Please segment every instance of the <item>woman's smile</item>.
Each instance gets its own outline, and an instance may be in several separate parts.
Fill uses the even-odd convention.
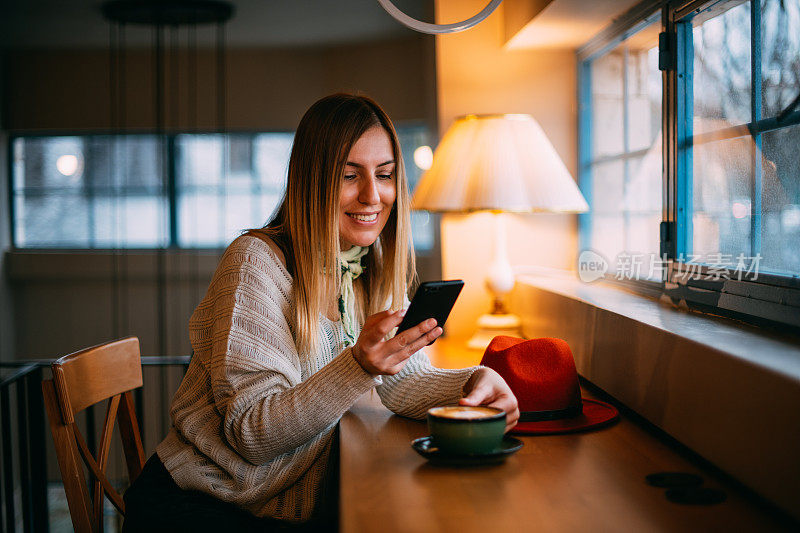
[[[374,212],[372,213],[347,213],[348,217],[349,216],[359,223],[365,225],[371,225],[375,224],[378,220],[378,216],[379,212]]]

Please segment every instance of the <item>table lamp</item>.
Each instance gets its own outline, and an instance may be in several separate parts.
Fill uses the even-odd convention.
[[[470,115],[457,119],[444,136],[435,152],[431,167],[422,177],[413,194],[413,209],[447,213],[469,213],[489,210],[493,215],[495,232],[492,257],[488,267],[486,284],[494,299],[492,311],[478,318],[478,332],[467,343],[471,349],[484,349],[495,335],[521,336],[520,319],[506,309],[504,297],[514,286],[514,276],[508,259],[505,224],[502,212],[527,213],[542,212],[575,213],[588,211],[588,206],[572,177],[540,126],[530,115],[505,114],[501,115]]]

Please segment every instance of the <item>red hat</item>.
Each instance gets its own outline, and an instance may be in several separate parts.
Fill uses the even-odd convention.
[[[539,434],[570,433],[595,428],[616,421],[619,412],[613,406],[600,401],[581,398],[577,371],[571,350],[565,341],[555,338],[542,338],[526,340],[507,336],[497,336],[489,343],[480,365],[491,368],[502,376],[517,398],[520,411],[519,423],[512,429],[512,433]]]

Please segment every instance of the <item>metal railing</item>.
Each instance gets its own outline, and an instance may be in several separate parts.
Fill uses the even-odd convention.
[[[0,532],[28,532],[72,531],[65,499],[58,496],[63,490],[44,407],[41,385],[42,380],[50,378],[50,360],[0,362],[0,447],[2,454],[0,465]],[[146,454],[150,454],[169,428],[169,403],[189,364],[189,356],[172,357],[144,356],[142,360],[144,386],[134,392],[137,416]],[[96,452],[97,428],[101,427],[103,410],[91,407],[82,412],[79,423],[91,450]],[[127,484],[127,474],[120,448],[109,458],[109,470],[112,482]],[[118,530],[120,524],[113,508],[109,506],[107,531]]]

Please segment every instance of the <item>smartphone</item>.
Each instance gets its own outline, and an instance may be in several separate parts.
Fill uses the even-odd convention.
[[[443,327],[464,285],[463,280],[447,280],[440,281],[423,282],[417,289],[402,322],[398,327],[397,334],[430,318],[435,318],[439,327]]]

